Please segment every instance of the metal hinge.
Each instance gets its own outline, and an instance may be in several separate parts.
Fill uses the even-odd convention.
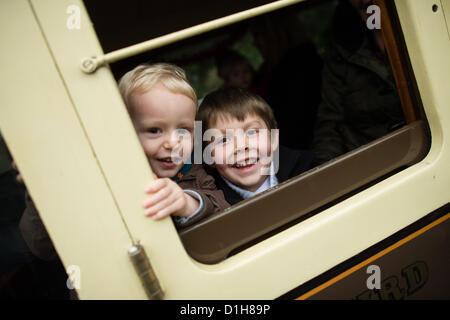
[[[128,251],[129,256],[133,264],[137,274],[138,275],[147,295],[150,300],[161,300],[164,295],[157,278],[152,267],[143,247],[139,243],[132,246]]]

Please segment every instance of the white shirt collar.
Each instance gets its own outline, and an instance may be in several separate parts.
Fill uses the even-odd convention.
[[[274,172],[274,166],[272,161],[270,168],[270,174],[266,179],[262,185],[254,192],[249,191],[241,188],[235,185],[222,176],[223,180],[227,183],[227,185],[245,199],[260,193],[264,191],[277,185],[278,184],[278,180]]]

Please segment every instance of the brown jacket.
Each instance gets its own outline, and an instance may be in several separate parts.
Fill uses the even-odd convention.
[[[203,209],[194,216],[185,222],[175,218],[175,223],[178,229],[184,228],[193,224],[205,217],[213,213],[224,209],[230,206],[225,200],[223,192],[217,188],[213,177],[207,174],[201,165],[194,165],[178,183],[182,189],[191,190],[197,192],[201,197],[203,201]],[[31,252],[42,260],[56,260],[58,256],[54,248],[50,238],[44,226],[37,210],[31,198],[27,192],[26,197],[26,208],[22,216],[20,223],[20,229],[25,240]]]
[[[216,185],[214,179],[211,175],[207,174],[202,165],[198,164],[194,164],[190,170],[182,178],[178,183],[182,189],[195,191],[200,195],[203,201],[203,209],[194,216],[184,223],[177,219],[174,220],[178,228],[183,228],[191,225],[197,222],[203,218],[215,212],[220,211],[230,206],[228,202],[226,201],[222,190],[219,190]]]

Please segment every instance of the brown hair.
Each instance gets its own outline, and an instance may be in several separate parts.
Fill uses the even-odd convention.
[[[254,115],[260,117],[264,122],[268,129],[277,129],[277,124],[271,107],[267,104],[263,98],[258,95],[244,89],[233,87],[230,88],[220,89],[210,93],[204,98],[200,106],[196,119],[202,121],[203,129],[206,130],[220,119],[224,119],[228,120],[234,118],[240,121],[243,121],[247,115]]]

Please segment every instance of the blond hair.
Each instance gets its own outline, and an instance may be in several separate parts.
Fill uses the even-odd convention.
[[[184,95],[191,99],[197,107],[197,98],[193,88],[189,82],[183,69],[175,65],[166,63],[156,63],[154,64],[143,64],[126,73],[119,81],[119,89],[121,94],[128,109],[130,110],[131,106],[131,96],[136,93],[142,94],[150,90],[157,84],[161,84],[171,92]]]

